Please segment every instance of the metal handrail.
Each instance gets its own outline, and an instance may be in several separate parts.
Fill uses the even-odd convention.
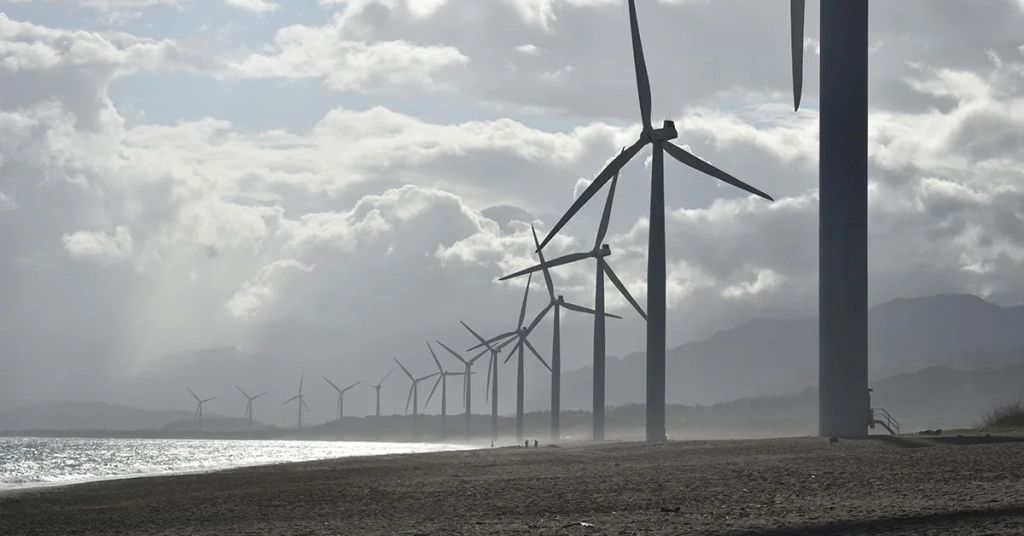
[[[900,434],[900,427],[899,423],[886,409],[879,407],[871,407],[873,419],[877,419],[879,415],[884,418],[885,423],[890,430],[895,431],[896,436]]]

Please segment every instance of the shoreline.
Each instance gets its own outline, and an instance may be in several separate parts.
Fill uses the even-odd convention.
[[[588,443],[536,448],[499,447],[457,451],[354,457],[248,467],[207,473],[85,483],[15,496],[0,496],[0,525],[10,535],[61,534],[267,534],[532,534],[619,533],[761,535],[792,531],[821,532],[909,534],[983,534],[1024,533],[1024,437],[1017,435],[966,435],[941,437],[875,437],[868,439],[831,441],[812,437],[759,440],[686,441],[662,443]]]

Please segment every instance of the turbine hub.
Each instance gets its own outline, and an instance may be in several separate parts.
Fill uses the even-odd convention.
[[[594,252],[595,257],[603,257],[608,256],[612,253],[608,244],[602,244],[599,248],[595,249]]]
[[[653,142],[660,142],[672,140],[678,137],[678,133],[674,125],[674,122],[670,120],[664,120],[662,128],[652,130],[648,135],[650,140]]]

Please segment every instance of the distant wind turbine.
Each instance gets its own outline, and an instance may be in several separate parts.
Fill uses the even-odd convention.
[[[416,379],[395,357],[395,361],[403,371],[409,378],[411,382],[410,390],[407,398],[406,413],[408,415],[410,399],[412,401],[413,413],[413,435],[415,436],[417,432],[418,410],[418,384],[439,374],[437,373],[430,374]]]
[[[247,420],[247,437],[251,438],[252,424],[252,401],[268,393],[267,392],[263,392],[254,396],[250,396],[236,384],[236,389],[246,397],[247,401],[245,416]]]
[[[344,417],[344,411],[343,407],[344,401],[344,394],[348,391],[361,383],[360,381],[356,381],[356,382],[343,389],[340,388],[328,379],[322,376],[327,383],[338,392],[337,413],[337,418],[339,421],[339,427],[341,419]]]
[[[548,283],[549,292],[553,297],[549,268],[593,258],[596,262],[595,308],[600,314],[595,315],[593,354],[593,383],[592,434],[595,441],[605,440],[606,339],[604,316],[619,317],[605,314],[605,275],[609,278],[621,294],[646,321],[647,315],[631,295],[605,259],[610,253],[609,245],[603,244],[608,228],[618,176],[617,172],[612,179],[593,250],[588,252],[574,253],[545,262],[542,252],[538,249],[540,264],[501,278],[503,280],[542,270]],[[555,356],[558,352],[558,317],[556,305],[555,324],[555,354],[552,358],[552,368],[559,371],[558,361]],[[557,438],[557,424],[553,419],[552,426],[553,439]],[[553,393],[552,398],[554,404],[557,399]],[[556,384],[553,379],[553,391]]]
[[[216,396],[206,399],[200,399],[189,387],[187,389],[197,402],[197,407],[194,418],[197,420],[198,426],[198,431],[201,436],[202,433],[202,408],[204,403],[211,401],[219,397]]]
[[[304,401],[304,397],[302,393],[302,389],[304,378],[304,372],[300,378],[298,394],[282,403],[284,405],[290,402],[297,400],[298,414],[298,429],[302,429],[302,408],[305,407],[306,409],[311,411]]]
[[[492,441],[496,441],[498,434],[498,357],[499,349],[497,345],[501,341],[513,335],[514,332],[505,333],[489,340],[484,339],[464,322],[459,322],[479,341],[478,345],[470,349],[471,350],[482,347],[486,347],[486,351],[490,351],[491,355],[488,361],[488,367],[485,397],[485,401],[490,398],[492,409],[491,421],[492,437]]]
[[[394,367],[376,384],[372,384],[366,383],[363,384],[375,389],[376,401],[376,411],[375,413],[376,417],[380,417],[381,413],[380,392],[381,387],[384,382],[390,375],[395,369]]]
[[[666,440],[665,415],[666,385],[665,371],[666,347],[666,266],[664,178],[664,152],[685,165],[726,183],[768,200],[773,200],[769,195],[739,180],[671,142],[678,134],[672,120],[665,120],[662,128],[654,129],[651,122],[651,90],[639,30],[634,0],[628,0],[628,7],[635,69],[643,129],[637,141],[616,156],[579,196],[540,244],[542,249],[597,192],[628,162],[649,144],[653,145],[652,178],[649,223],[648,270],[648,292],[646,420],[646,434],[648,442],[659,442]]]
[[[467,438],[470,434],[471,430],[472,401],[471,378],[473,373],[471,368],[475,362],[487,352],[486,349],[474,357],[468,360],[464,358],[452,349],[439,341],[435,341],[441,346],[462,363],[466,369],[460,374],[464,376],[463,398],[466,420],[466,430]]]
[[[468,378],[467,372],[448,372],[442,367],[438,359],[429,342],[427,342],[428,348],[437,367],[439,372],[439,376],[429,395],[425,405],[428,405],[439,384],[442,386],[441,397],[441,408],[442,436],[446,430],[447,404],[447,377],[452,376],[467,375]],[[467,436],[469,432],[467,418]],[[438,341],[438,344],[444,345]]]
[[[501,344],[498,348],[500,350],[515,341],[516,343],[503,363],[507,363],[518,349],[517,376],[517,413],[516,424],[517,442],[523,440],[524,410],[524,363],[525,359],[524,348],[528,348],[550,373],[551,368],[528,340],[529,331],[538,323],[539,319],[528,329],[524,326],[528,295],[532,278],[531,273],[526,285],[517,329],[512,337]]]

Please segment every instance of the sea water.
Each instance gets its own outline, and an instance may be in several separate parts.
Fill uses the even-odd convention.
[[[162,439],[43,438],[0,437],[0,491],[40,486],[69,484],[89,481],[166,474],[219,470],[237,467],[358,456],[460,450],[472,448],[467,446],[435,444],[321,441]]]

